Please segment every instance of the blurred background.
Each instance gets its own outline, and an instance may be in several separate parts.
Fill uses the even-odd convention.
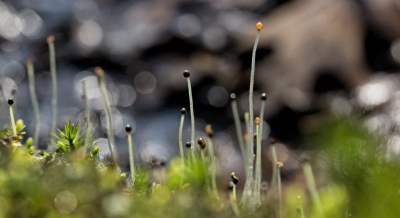
[[[263,140],[265,157],[269,157],[266,137],[271,135],[277,138],[278,159],[285,163],[283,174],[288,174],[299,167],[295,157],[308,145],[302,139],[303,134],[313,132],[329,118],[357,112],[363,114],[366,126],[373,132],[380,134],[389,134],[391,152],[400,153],[400,91],[400,78],[398,72],[400,65],[400,0],[192,0],[14,0],[0,0],[0,71],[2,89],[0,119],[2,126],[9,123],[8,110],[5,100],[14,94],[16,118],[25,120],[27,136],[33,136],[34,119],[29,93],[25,63],[28,58],[34,59],[36,74],[36,90],[39,101],[41,123],[40,130],[40,148],[46,148],[50,138],[52,85],[49,70],[49,56],[46,38],[54,34],[57,58],[59,101],[58,128],[62,128],[67,121],[84,123],[84,104],[81,98],[81,81],[86,80],[89,90],[88,96],[92,105],[92,119],[102,156],[108,153],[107,136],[107,126],[100,93],[93,70],[97,66],[104,68],[112,109],[117,146],[121,157],[122,165],[128,167],[125,125],[132,124],[136,159],[147,163],[150,157],[170,159],[178,154],[178,131],[181,107],[189,108],[189,103],[186,79],[181,75],[185,69],[191,72],[196,122],[196,137],[206,136],[204,129],[207,124],[212,124],[215,134],[214,138],[222,176],[228,175],[242,166],[229,97],[232,92],[236,92],[240,116],[248,110],[248,99],[251,53],[256,33],[255,25],[259,20],[264,24],[258,48],[255,77],[255,115],[259,115],[260,95],[265,92],[268,97],[265,113]],[[190,141],[190,116],[186,115],[183,140]]]

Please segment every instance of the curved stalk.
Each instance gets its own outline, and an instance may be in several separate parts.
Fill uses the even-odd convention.
[[[251,73],[250,81],[249,98],[249,137],[250,151],[254,151],[253,123],[254,116],[253,113],[253,93],[254,81],[255,61],[257,45],[259,40],[260,32],[262,28],[262,24],[260,22],[256,24],[257,34],[254,45],[253,50],[252,56]],[[253,175],[254,161],[252,157],[248,157],[248,169],[246,181],[244,191],[242,196],[241,203],[242,205],[246,203],[248,199],[251,195],[252,189],[252,181]]]
[[[32,60],[28,60],[27,63],[27,68],[29,81],[29,85],[31,101],[33,106],[35,117],[35,123],[34,138],[34,142],[33,142],[35,150],[36,149],[38,149],[39,132],[40,126],[40,121],[39,108],[36,94],[35,89],[34,67]]]
[[[110,151],[114,162],[114,164],[118,164],[117,160],[118,154],[117,156],[117,151],[115,147],[114,133],[110,105],[107,93],[107,91],[105,83],[104,72],[100,67],[96,67],[95,70],[95,74],[97,75],[98,79],[98,83],[101,91],[103,102],[104,108],[106,113],[108,128],[108,139]]]
[[[57,89],[57,83],[56,64],[56,59],[54,41],[54,36],[50,36],[47,38],[47,42],[49,47],[49,49],[50,69],[51,73],[53,88],[52,107],[52,121],[51,132],[55,133],[56,131],[57,117],[57,96],[58,98]]]
[[[180,122],[179,131],[178,135],[179,145],[181,160],[182,173],[184,173],[185,169],[184,171],[185,164],[184,166],[184,154],[182,138],[182,133],[184,121],[184,118],[186,113],[186,109],[184,108],[182,108],[181,111],[181,118]],[[182,174],[180,181],[180,185],[182,188],[183,182],[184,174],[183,176]]]
[[[135,173],[134,156],[133,150],[132,135],[131,136],[132,127],[129,125],[127,125],[125,129],[126,129],[127,135],[128,147],[129,151],[129,155],[130,171],[131,175],[132,187],[134,187],[136,174]]]

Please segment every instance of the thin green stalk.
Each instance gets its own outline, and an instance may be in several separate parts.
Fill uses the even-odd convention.
[[[213,192],[216,197],[218,197],[218,193],[216,179],[216,161],[215,157],[214,146],[212,138],[214,134],[213,130],[210,124],[208,124],[205,129],[207,136],[208,134],[209,150],[210,155],[211,177],[211,183]]]
[[[106,113],[108,128],[108,139],[110,151],[114,162],[114,164],[118,164],[117,160],[118,154],[117,156],[117,151],[115,147],[114,133],[110,105],[107,93],[107,91],[105,83],[104,72],[100,67],[96,67],[95,70],[95,74],[97,75],[98,79],[98,83],[101,91],[103,102],[104,108]]]
[[[249,137],[250,151],[254,151],[253,123],[254,119],[253,110],[253,91],[254,81],[255,61],[257,45],[259,40],[260,32],[262,28],[262,24],[260,22],[256,24],[257,34],[254,45],[253,50],[252,56],[251,75],[250,79],[249,100],[249,122]],[[244,190],[241,201],[241,204],[244,205],[247,201],[247,199],[251,196],[253,172],[254,165],[254,161],[252,157],[249,157],[248,161],[248,171]]]
[[[305,218],[304,210],[302,204],[301,197],[299,196],[297,196],[298,200],[298,211],[300,218]]]
[[[131,175],[132,187],[134,187],[136,174],[135,173],[134,158],[133,147],[131,131],[132,131],[132,127],[128,124],[125,128],[125,129],[127,133],[127,137],[129,153],[129,155],[130,171]]]
[[[240,211],[237,204],[236,191],[236,185],[232,183],[232,192],[230,194],[230,198],[232,209],[236,216],[239,217],[240,215]]]
[[[189,95],[190,106],[191,120],[191,145],[192,143],[191,150],[191,154],[193,158],[194,156],[194,151],[195,145],[194,147],[195,133],[195,124],[194,113],[193,104],[192,91],[190,77],[190,72],[186,70],[185,70],[183,74],[185,78],[187,78],[188,89]]]
[[[261,96],[261,100],[260,117],[260,123],[261,121],[259,133],[260,137],[260,141],[262,141],[263,129],[264,119],[265,103],[267,98],[265,93],[264,92]]]
[[[245,140],[246,151],[248,152],[246,152],[247,156],[245,160],[244,158],[244,163],[248,158],[252,157],[252,153],[254,153],[250,151],[249,136],[250,138],[249,127],[249,113],[247,112],[245,112],[244,117],[245,122],[246,126],[246,134],[247,136]],[[246,170],[246,172],[248,172],[248,168],[249,167],[245,166]]]
[[[179,131],[178,135],[179,145],[181,160],[182,173],[184,173],[185,170],[183,169],[185,168],[184,161],[184,154],[182,138],[182,133],[184,121],[184,118],[186,113],[186,109],[184,108],[182,108],[181,111],[181,117]],[[181,188],[183,184],[183,181],[184,175],[181,175],[180,184]]]
[[[237,216],[241,215],[238,213],[240,212],[237,205],[236,190],[236,186],[239,180],[238,181],[238,177],[236,177],[235,172],[232,172],[231,175],[232,183],[233,187],[231,199],[232,203],[232,207],[234,212],[236,216]]]
[[[267,199],[269,199],[271,195],[272,195],[276,188],[277,174],[277,165],[276,167],[277,160],[277,156],[275,146],[275,139],[271,138],[271,144],[270,149],[272,160],[272,178],[270,192],[268,192],[267,197]]]
[[[54,41],[54,36],[50,36],[47,38],[47,42],[49,47],[49,49],[50,69],[51,73],[53,88],[52,107],[52,121],[51,132],[55,133],[56,131],[57,117],[57,96],[58,98],[57,89],[57,83],[56,64],[56,59]]]
[[[260,119],[257,117],[255,120],[256,126],[257,138],[256,159],[256,170],[255,189],[254,187],[255,195],[255,200],[256,206],[260,206],[261,204],[260,196],[261,186],[262,171],[261,168],[261,150],[260,123]]]
[[[283,163],[279,162],[276,163],[277,167],[277,172],[278,188],[279,205],[279,217],[281,218],[283,216],[282,203],[282,195],[281,178],[281,168],[283,167]]]
[[[200,147],[201,153],[200,151],[201,155],[201,160],[203,167],[204,170],[207,171],[207,164],[204,152],[205,147],[206,149],[206,144],[204,139],[203,138],[199,138],[198,140],[198,144]],[[207,190],[210,190],[210,186],[208,177],[206,175],[206,182]]]
[[[86,116],[85,122],[87,123],[87,127],[85,135],[85,153],[88,147],[91,136],[92,131],[91,114],[91,107],[90,102],[87,96],[87,86],[86,81],[83,81],[82,83],[83,95],[83,99],[85,103],[86,112]]]
[[[313,200],[319,212],[320,212],[319,217],[323,218],[324,216],[322,210],[322,206],[318,193],[315,182],[314,176],[312,170],[312,168],[309,162],[305,161],[302,165],[303,170],[308,188],[311,194]]]
[[[231,99],[231,105],[233,113],[235,124],[238,140],[242,155],[243,160],[244,162],[247,158],[247,151],[245,147],[243,137],[243,133],[241,128],[241,124],[237,107],[236,99],[236,95],[235,93],[231,93],[230,97]],[[246,172],[248,171],[247,167],[244,167]]]
[[[15,122],[13,110],[13,107],[12,106],[14,102],[13,98],[9,98],[8,100],[9,108],[10,116],[11,124],[14,137],[16,135],[17,135],[16,127]]]
[[[28,60],[27,63],[27,68],[29,81],[29,85],[31,101],[33,106],[35,117],[35,121],[34,140],[33,144],[36,151],[37,148],[38,150],[39,131],[40,127],[40,123],[39,108],[36,94],[35,89],[34,67],[32,60]]]

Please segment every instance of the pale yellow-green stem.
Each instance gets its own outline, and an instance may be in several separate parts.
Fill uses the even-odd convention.
[[[39,133],[40,126],[40,122],[39,107],[37,98],[36,93],[35,86],[34,67],[33,62],[32,60],[28,60],[27,63],[27,68],[29,81],[29,85],[31,101],[33,106],[35,116],[35,120],[34,137],[33,136],[34,142],[34,148],[37,149],[38,149]]]

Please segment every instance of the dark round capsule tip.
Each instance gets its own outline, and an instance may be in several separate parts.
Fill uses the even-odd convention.
[[[232,182],[236,185],[239,181],[238,177],[235,175],[235,172],[232,172],[231,175]]]
[[[184,108],[181,109],[181,114],[183,114],[183,115],[187,113],[186,109]]]
[[[261,98],[261,100],[265,101],[266,99],[267,101],[267,97],[265,93],[262,93]]]
[[[199,145],[201,149],[205,149],[206,145],[205,140],[203,138],[199,138],[198,141],[198,145]]]
[[[186,69],[183,73],[183,76],[186,78],[190,77],[190,72],[187,70]]]
[[[236,94],[235,93],[231,93],[230,95],[230,99],[233,100],[235,100],[236,96]]]
[[[128,124],[129,125],[126,125],[125,129],[127,133],[130,133],[132,130],[132,126]]]
[[[191,146],[191,142],[187,142],[186,144],[186,148],[190,148]]]
[[[8,100],[8,104],[11,105],[13,105],[14,101],[13,98],[10,97]]]

